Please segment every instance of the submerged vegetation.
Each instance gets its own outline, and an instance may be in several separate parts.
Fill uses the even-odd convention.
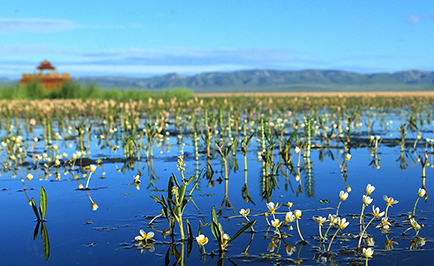
[[[1,163],[2,171],[20,177],[25,181],[23,192],[35,177],[54,181],[66,178],[77,183],[78,190],[87,192],[93,212],[99,207],[89,193],[98,190],[91,183],[98,176],[105,176],[104,167],[113,164],[123,174],[134,172],[134,176],[128,178],[138,191],[145,181],[153,199],[145,204],[159,205],[161,212],[149,213],[148,229],[139,229],[140,236],[127,236],[142,253],[155,250],[154,244],[167,245],[165,264],[169,265],[171,255],[175,257],[175,264],[185,265],[185,259],[192,253],[192,242],[196,240],[201,260],[212,259],[217,255],[220,266],[226,260],[233,261],[238,254],[243,259],[259,258],[284,263],[302,264],[306,258],[300,257],[302,247],[309,246],[316,262],[333,263],[336,259],[368,264],[378,251],[385,252],[392,251],[397,243],[409,242],[409,250],[420,250],[425,244],[425,237],[421,236],[424,225],[417,209],[420,198],[428,201],[427,179],[426,167],[432,166],[433,152],[432,132],[433,114],[433,98],[429,96],[355,97],[264,97],[254,96],[197,98],[185,91],[173,91],[166,94],[148,95],[141,92],[103,92],[94,88],[79,89],[70,84],[61,89],[63,97],[72,99],[48,99],[28,100],[31,94],[44,99],[38,88],[32,87],[14,92],[9,88],[0,89],[7,100],[0,100]],[[404,215],[391,208],[404,200],[383,195],[385,207],[375,207],[373,194],[377,188],[366,182],[365,193],[353,204],[361,213],[344,213],[341,208],[350,202],[353,193],[349,180],[355,151],[364,149],[368,151],[373,169],[381,169],[381,148],[396,147],[400,154],[397,163],[400,169],[406,169],[409,159],[420,162],[421,184]],[[285,191],[293,190],[296,197],[304,193],[307,198],[315,198],[316,176],[322,174],[314,170],[316,161],[330,160],[342,181],[335,197],[338,203],[332,206],[329,200],[321,199],[319,204],[330,204],[328,208],[309,207],[281,197],[285,204],[278,204],[276,192],[283,184]],[[206,201],[198,200],[198,192],[205,181],[210,188],[222,183],[224,197],[221,204],[206,205]],[[175,156],[168,156],[164,164],[177,166],[180,177],[172,173],[163,178],[155,172],[154,161],[161,154],[173,154],[175,145],[180,152]],[[48,237],[44,223],[47,206],[45,189],[41,188],[41,200],[39,212],[33,199],[30,201],[38,221],[45,228],[44,247]],[[248,175],[252,160],[260,169],[259,177],[260,197],[251,196],[249,188],[251,179]],[[250,254],[249,250],[257,238],[268,241],[267,253]],[[242,253],[229,255],[232,241],[238,238],[238,242],[249,241]],[[229,190],[240,190],[245,205],[239,206],[229,200]],[[233,187],[233,176],[238,170],[243,173],[242,188]],[[212,235],[215,239],[218,255],[205,249]],[[392,132],[391,116],[401,123]],[[386,239],[383,247],[376,245],[374,239]],[[391,195],[395,190],[385,187],[383,191]],[[282,245],[287,253],[285,259],[280,252]],[[170,234],[170,240],[164,241],[157,232],[164,237]],[[297,259],[291,257],[299,245]],[[238,165],[238,155],[243,160],[242,167]],[[414,233],[410,239],[406,236],[412,229]],[[225,216],[227,210],[234,215]],[[120,170],[116,163],[123,163]],[[186,171],[186,163],[191,171]],[[235,232],[231,237],[228,232]]]

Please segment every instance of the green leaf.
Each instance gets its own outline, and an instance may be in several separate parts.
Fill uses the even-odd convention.
[[[40,208],[41,220],[44,221],[46,213],[47,207],[47,197],[46,190],[41,185],[40,194]]]
[[[194,182],[195,176],[194,175],[190,177],[186,183],[186,185],[190,184],[193,180]]]
[[[166,254],[165,255],[165,265],[169,265],[170,261],[170,252],[172,248],[171,249],[171,244],[167,250]]]
[[[33,240],[37,240],[36,239],[38,235],[40,223],[39,219],[37,222],[37,226],[36,224],[33,237]]]
[[[31,205],[34,212],[38,221],[42,220],[40,218],[36,204],[33,198],[32,198],[30,202],[31,202]]]
[[[216,212],[214,207],[212,207],[211,212],[212,222],[217,223],[215,224],[219,224]]]
[[[188,238],[191,239],[193,238],[193,233],[191,225],[188,219],[189,218],[186,218],[186,222],[187,232]]]
[[[226,246],[237,238],[253,226],[256,222],[256,220],[254,220],[250,222],[245,225],[237,232],[236,233],[226,244]]]
[[[223,243],[222,238],[222,237],[218,224],[217,224],[213,221],[211,225],[212,232],[214,236],[219,244],[219,246]]]
[[[184,185],[180,187],[178,191],[178,200],[181,205],[182,203],[182,202],[184,199],[186,188],[186,186]]]
[[[155,202],[160,204],[163,205],[162,201],[156,196],[150,196]]]
[[[50,244],[47,230],[44,222],[42,222],[41,232],[41,236],[43,243],[43,251],[45,259],[45,260],[49,260],[48,259],[50,255]]]

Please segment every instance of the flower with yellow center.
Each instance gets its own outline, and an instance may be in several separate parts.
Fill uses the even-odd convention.
[[[279,206],[279,203],[275,204],[272,202],[268,202],[270,203],[266,203],[267,207],[269,210],[271,214],[275,214],[275,213]]]
[[[388,196],[384,195],[383,198],[385,201],[387,206],[393,206],[391,205],[396,204],[400,202],[391,197],[386,197]]]
[[[368,184],[366,188],[366,195],[368,195],[372,194],[372,193],[375,189],[375,187],[370,184]]]
[[[146,242],[152,238],[155,234],[155,233],[151,231],[151,232],[146,233],[143,229],[140,229],[140,235],[135,237],[135,241],[144,241]]]
[[[425,243],[426,243],[424,238],[417,236],[415,236],[412,240],[411,238],[411,243],[410,250],[415,250],[425,245]]]
[[[413,217],[411,220],[410,218],[410,223],[412,227],[413,227],[415,231],[419,231],[422,227]]]
[[[292,207],[293,207],[293,202],[288,202],[287,205],[289,209]]]
[[[372,207],[373,211],[373,214],[375,218],[382,218],[380,217],[384,216],[385,212],[383,211],[384,212],[380,212],[380,208],[378,207],[375,208],[374,204]]]
[[[388,223],[388,217],[383,217],[380,224],[376,226],[376,228],[380,228],[386,230],[390,229],[391,224],[390,223],[389,221]]]
[[[337,220],[338,227],[342,230],[346,228],[349,224],[350,223],[346,221],[346,218],[342,218],[342,219],[338,217]]]
[[[371,204],[373,200],[371,197],[364,195],[363,196],[363,203],[365,206],[369,206],[369,204]]]
[[[137,175],[135,176],[134,177],[134,181],[136,184],[140,184],[141,183],[140,178],[140,177],[141,176]]]
[[[208,238],[204,235],[202,234],[196,237],[196,241],[197,241],[199,245],[203,246],[207,244],[208,242]]]
[[[339,198],[341,201],[345,201],[348,197],[349,193],[348,195],[348,192],[344,192],[342,189],[339,194]]]
[[[418,196],[422,198],[423,197],[425,196],[426,192],[426,190],[422,188],[419,188],[418,192]]]
[[[95,211],[97,210],[99,206],[94,202],[90,205],[92,206],[92,210]]]
[[[296,210],[295,210],[294,214],[296,218],[296,219],[300,219],[302,214],[302,211],[298,209]]]
[[[288,256],[290,256],[297,250],[295,246],[287,244],[286,243],[285,248],[286,252]]]
[[[88,166],[87,165],[86,170],[92,173],[94,173],[97,167],[96,165],[92,164]]]
[[[398,245],[398,243],[397,242],[392,240],[393,239],[387,239],[383,247],[384,250],[389,251],[394,249],[394,245]]]
[[[30,173],[28,173],[26,178],[28,179],[26,180],[32,180],[33,179],[33,175]]]
[[[372,248],[363,248],[363,256],[365,256],[367,258],[372,258],[373,256],[374,251],[373,250]]]
[[[328,220],[331,227],[332,226],[336,224],[338,220],[337,221],[338,217],[335,215],[329,214],[328,216]]]
[[[273,239],[270,244],[269,242],[269,244],[267,250],[269,252],[274,252],[274,251],[277,246],[277,245],[274,241]]]
[[[278,229],[282,224],[279,219],[275,219],[271,221],[271,225],[276,228]]]
[[[250,211],[250,209],[241,209],[239,212],[241,216],[246,217],[249,215]]]
[[[327,219],[324,217],[320,216],[316,216],[312,218],[320,225],[318,226],[322,226],[325,221],[326,223]]]
[[[286,213],[285,220],[286,223],[290,223],[294,221],[295,219],[295,218],[294,214],[290,211]]]
[[[223,244],[225,244],[230,240],[230,236],[226,233],[224,233],[223,236]]]

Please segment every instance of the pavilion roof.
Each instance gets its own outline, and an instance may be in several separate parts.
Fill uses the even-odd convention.
[[[46,60],[45,60],[36,68],[40,70],[47,69],[54,70],[55,68],[56,67],[52,66],[50,62]]]

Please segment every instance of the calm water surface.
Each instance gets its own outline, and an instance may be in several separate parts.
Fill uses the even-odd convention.
[[[283,165],[279,170],[274,187],[267,189],[263,176],[262,161],[258,156],[260,140],[254,138],[249,148],[247,174],[244,170],[244,156],[238,151],[235,158],[230,155],[228,188],[226,192],[222,163],[219,156],[214,156],[209,162],[215,172],[209,180],[204,174],[192,196],[198,210],[190,201],[184,215],[191,223],[195,235],[198,231],[200,223],[209,223],[212,205],[222,214],[219,219],[228,235],[233,236],[246,220],[238,215],[240,208],[249,208],[251,214],[248,218],[257,220],[254,228],[256,232],[250,245],[252,234],[246,233],[229,245],[223,264],[229,265],[287,265],[300,261],[301,265],[324,264],[364,264],[364,258],[354,253],[358,240],[350,237],[360,232],[358,216],[362,207],[362,197],[368,182],[377,188],[372,195],[373,203],[365,209],[365,213],[372,214],[372,205],[385,209],[384,195],[397,199],[399,203],[389,208],[388,212],[392,227],[387,237],[398,243],[392,250],[385,251],[386,234],[376,227],[380,220],[375,220],[366,232],[374,238],[374,258],[369,260],[369,265],[407,265],[425,262],[433,256],[433,194],[432,167],[427,168],[426,186],[429,197],[428,201],[419,200],[416,213],[417,221],[424,225],[419,234],[425,241],[423,246],[410,250],[415,231],[411,229],[403,236],[408,225],[405,221],[417,198],[417,191],[422,185],[422,168],[417,159],[428,147],[429,156],[428,161],[432,162],[431,144],[426,144],[425,138],[434,138],[433,125],[426,125],[421,132],[423,137],[414,151],[413,143],[418,132],[408,132],[406,138],[408,142],[403,155],[395,141],[400,137],[398,128],[402,124],[399,118],[391,116],[392,123],[385,126],[378,123],[370,134],[379,135],[383,141],[378,148],[376,158],[368,148],[369,136],[364,125],[351,137],[361,145],[350,150],[351,158],[347,163],[346,175],[341,171],[344,158],[342,143],[331,142],[330,149],[311,149],[310,165],[302,155],[300,182]],[[196,160],[191,136],[184,137],[181,143],[173,134],[164,141],[164,145],[154,146],[154,158],[148,161],[143,154],[140,162],[124,160],[122,147],[116,152],[107,148],[102,149],[94,131],[90,143],[91,149],[83,162],[83,166],[100,159],[102,163],[91,177],[88,191],[78,189],[78,183],[85,185],[84,172],[77,160],[76,167],[65,175],[65,167],[59,167],[60,177],[56,178],[54,167],[49,171],[50,175],[45,177],[40,165],[36,170],[33,164],[17,166],[16,170],[4,170],[0,175],[1,221],[1,265],[165,265],[170,258],[169,266],[177,263],[172,249],[182,252],[178,231],[175,237],[178,245],[170,249],[170,236],[164,237],[160,232],[169,227],[165,218],[157,218],[152,225],[148,225],[152,218],[160,214],[161,207],[151,199],[151,195],[166,195],[168,178],[174,173],[180,181],[180,174],[177,170],[177,157],[182,151],[185,157],[186,176],[197,175],[207,164],[203,141],[199,140],[200,160]],[[268,211],[265,203],[269,200],[282,204],[293,201],[292,210],[299,209],[303,211],[300,221],[300,229],[308,245],[302,246],[294,221],[292,230],[286,227],[280,229],[290,236],[279,242],[275,240],[276,248],[270,250],[273,232],[263,215],[254,216]],[[331,248],[332,256],[318,253],[318,226],[312,216],[335,214],[339,192],[351,188],[348,199],[341,204],[339,214],[351,223],[334,241]],[[48,205],[45,225],[48,233],[51,255],[45,261],[41,234],[34,240],[34,232],[37,222],[27,199],[32,198],[38,203],[41,185],[47,190]],[[219,259],[210,252],[218,254],[217,243],[214,239],[210,227],[205,225],[201,230],[210,240],[206,246],[207,256],[201,256],[197,243],[193,241],[192,249],[187,253],[187,242],[183,246],[186,265],[216,265]],[[141,248],[135,246],[134,239],[141,229],[155,232],[153,245]],[[66,152],[69,159],[76,150],[76,139],[68,140],[64,137],[56,143],[61,153]],[[32,136],[23,135],[29,144],[27,150],[40,154],[47,152],[44,141],[40,141],[33,146]],[[253,202],[246,202],[242,192],[246,175],[249,194]],[[277,219],[284,220],[288,208],[284,205],[278,209]],[[140,187],[135,186],[134,179],[139,170],[142,174]],[[25,179],[28,172],[34,175],[24,192]],[[274,149],[274,163],[279,161],[278,150]],[[92,200],[100,207],[96,210],[92,210]],[[1,159],[4,163],[7,157],[3,149]],[[266,190],[270,197],[263,197]],[[80,178],[73,178],[72,172]],[[297,155],[292,159],[297,161]]]

